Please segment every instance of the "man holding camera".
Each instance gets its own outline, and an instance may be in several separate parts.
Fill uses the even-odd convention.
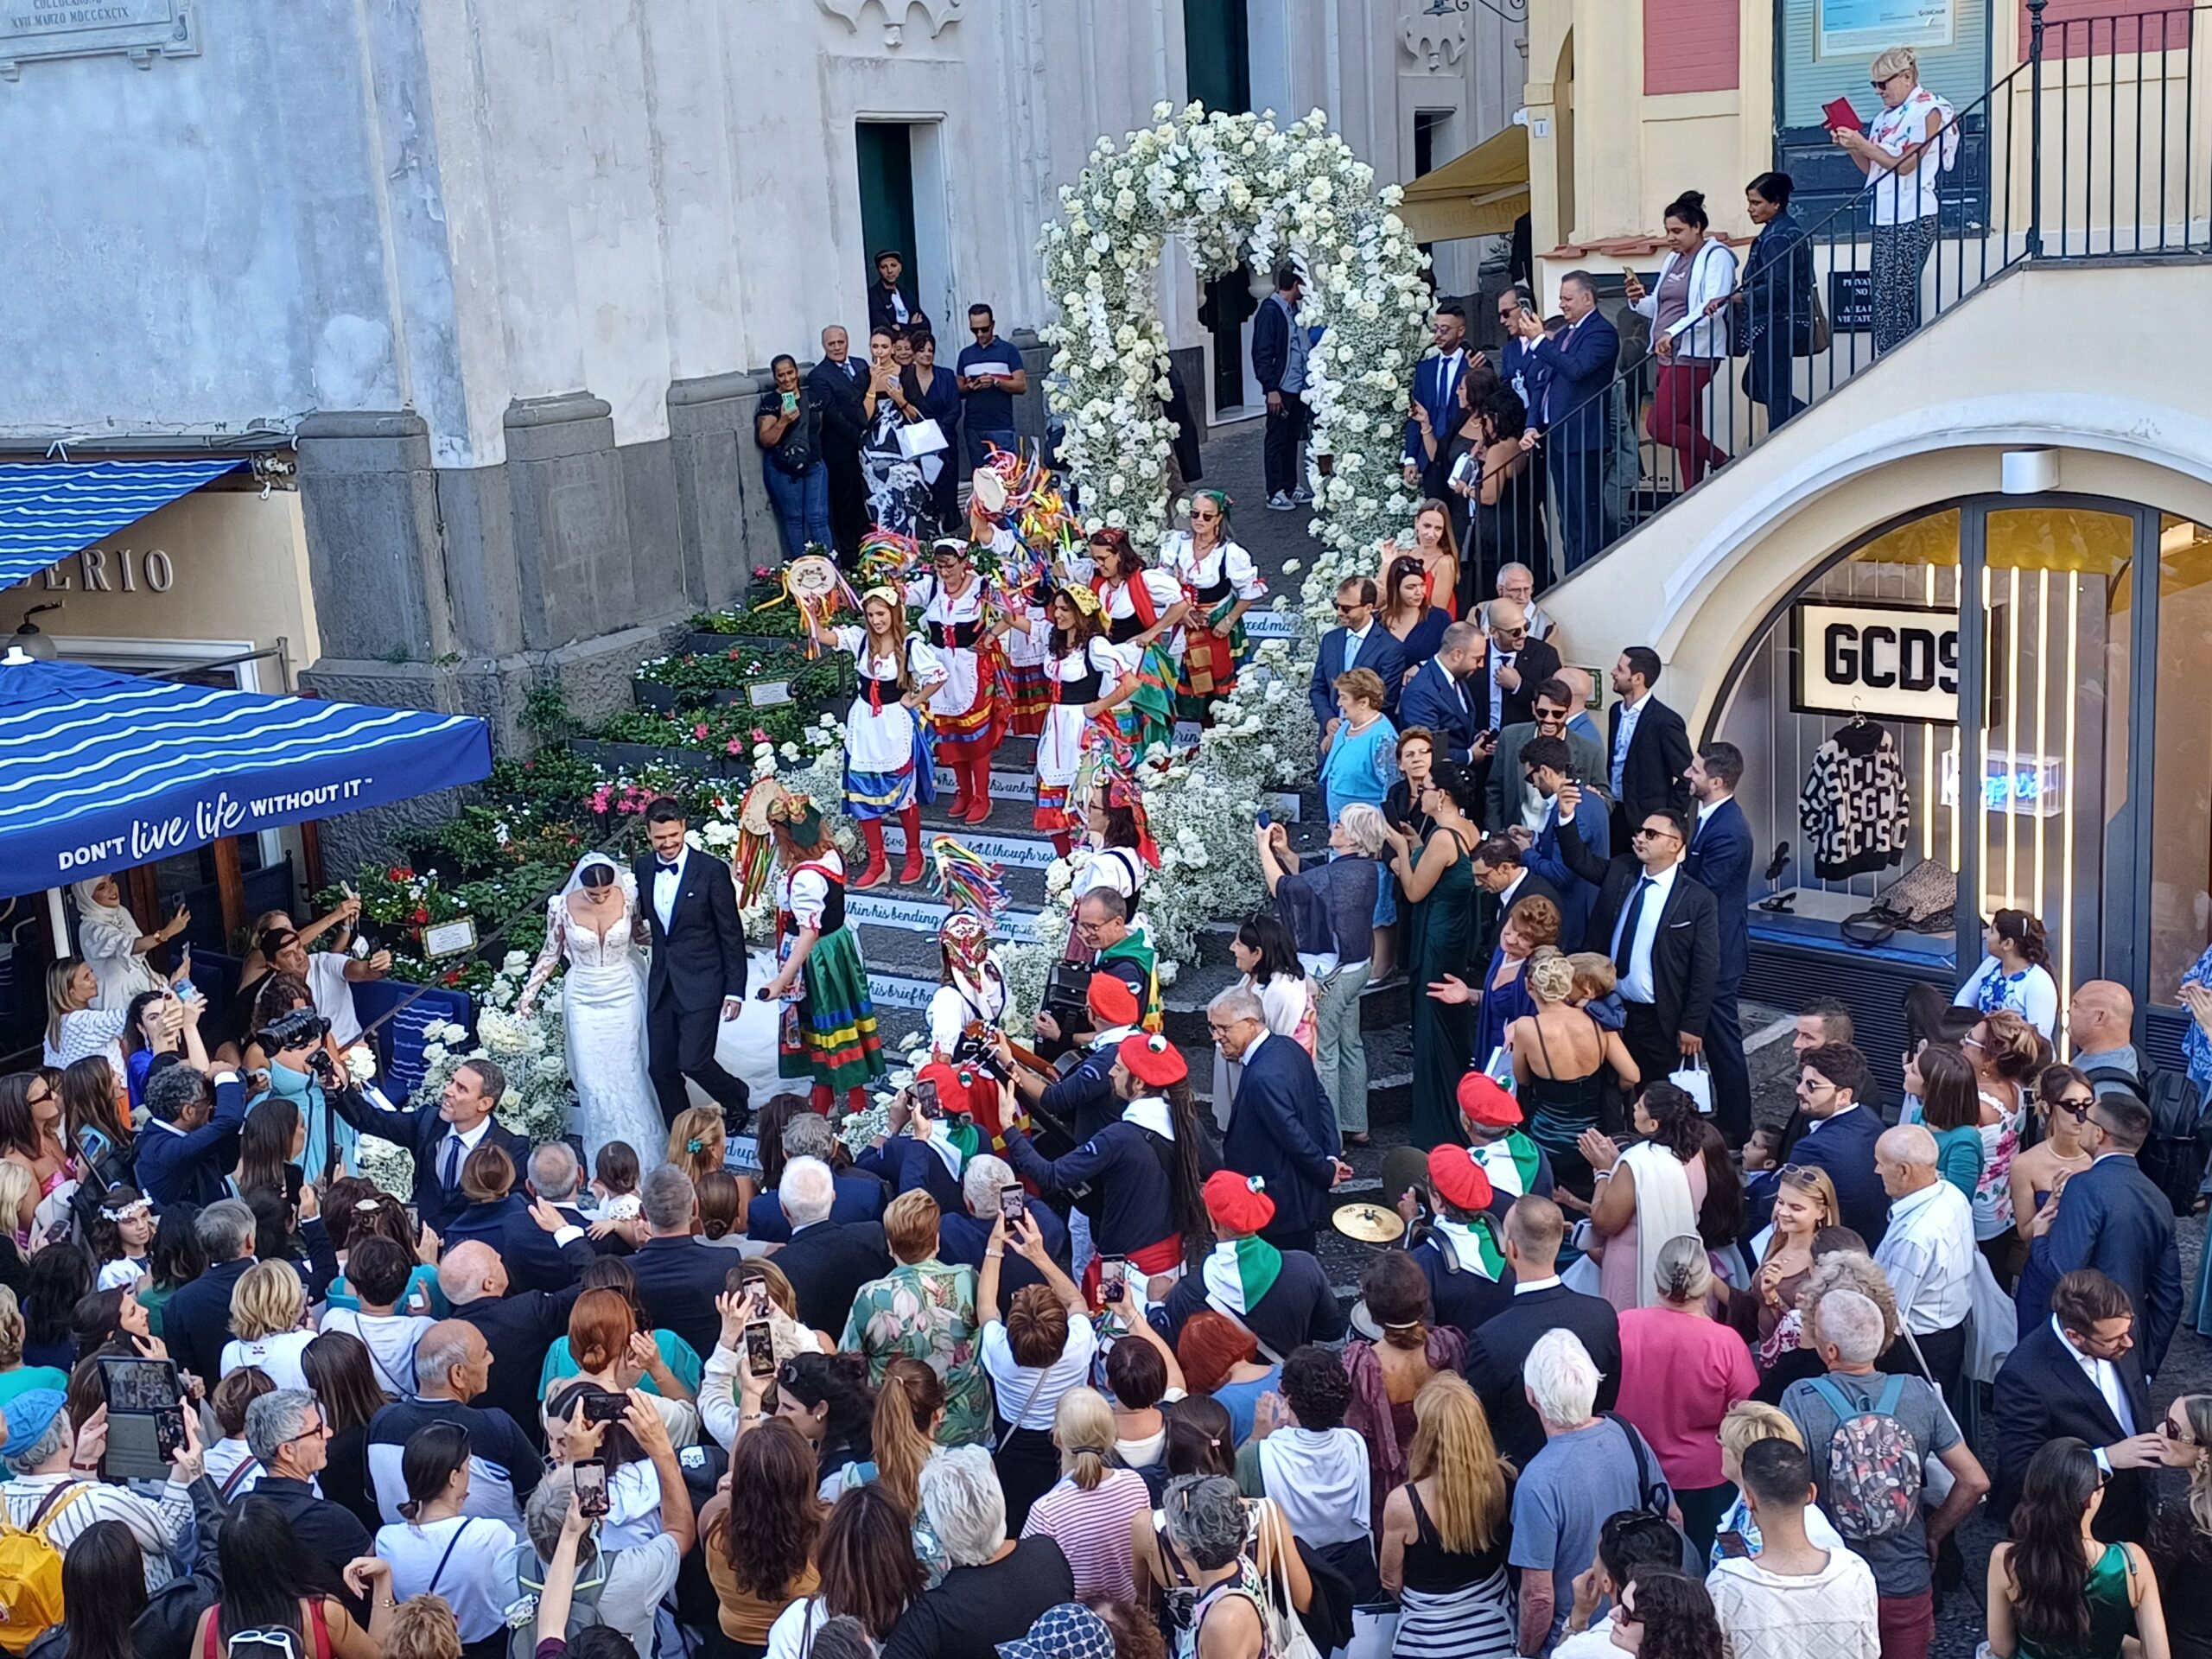
[[[159,1211],[185,1201],[203,1208],[226,1196],[227,1174],[236,1166],[247,1104],[247,1088],[235,1071],[218,1071],[213,1078],[188,1065],[175,1065],[150,1075],[144,1091],[149,1120],[135,1147],[138,1187]]]
[[[489,1059],[474,1058],[461,1062],[447,1083],[437,1108],[382,1112],[371,1108],[355,1086],[336,1087],[334,1071],[321,1077],[332,1108],[357,1130],[396,1142],[413,1154],[414,1165],[413,1199],[422,1225],[442,1232],[468,1203],[461,1190],[461,1173],[470,1154],[487,1141],[505,1151],[517,1171],[529,1168],[530,1142],[497,1122],[493,1114],[507,1085],[503,1070]],[[317,1053],[327,1066],[327,1056]]]
[[[967,1103],[969,1082],[961,1071],[942,1062],[921,1067],[912,1090],[897,1093],[887,1109],[887,1130],[854,1159],[855,1167],[890,1185],[894,1197],[916,1189],[927,1191],[944,1213],[958,1213],[964,1201],[960,1176],[966,1160],[980,1147],[980,1137],[972,1122],[956,1115]]]

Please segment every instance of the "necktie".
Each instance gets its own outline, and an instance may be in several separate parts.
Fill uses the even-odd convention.
[[[1617,969],[1624,977],[1629,974],[1642,912],[1648,892],[1655,883],[1649,874],[1642,876],[1618,927],[1612,944],[1612,957]]]
[[[1348,672],[1354,667],[1361,640],[1360,635],[1346,630],[1343,663],[1343,671]]]
[[[449,1193],[457,1189],[462,1143],[458,1132],[449,1132],[446,1141],[445,1153],[442,1164],[440,1179],[442,1188]]]

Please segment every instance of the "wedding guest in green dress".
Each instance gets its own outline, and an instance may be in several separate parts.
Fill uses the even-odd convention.
[[[938,1260],[940,1207],[926,1192],[917,1188],[895,1198],[884,1211],[885,1237],[895,1261],[891,1274],[861,1286],[839,1347],[867,1357],[871,1386],[880,1386],[890,1362],[902,1356],[926,1363],[944,1383],[944,1409],[938,1442],[946,1446],[987,1443],[990,1434],[991,1395],[978,1354],[976,1270]]]
[[[1441,1001],[1428,993],[1466,975],[1472,938],[1474,879],[1469,850],[1481,836],[1475,821],[1483,792],[1481,782],[1454,769],[1448,777],[1431,779],[1413,803],[1435,825],[1416,857],[1411,836],[1402,825],[1388,830],[1392,865],[1409,903],[1409,976],[1413,994],[1413,1083],[1411,1144],[1425,1150],[1447,1142],[1464,1143],[1455,1103],[1458,1080],[1469,1064],[1472,1043],[1472,1014],[1468,1005]]]
[[[2107,1478],[2094,1452],[2079,1439],[2062,1437],[2044,1445],[2029,1464],[2012,1522],[2012,1539],[1993,1549],[1986,1577],[1987,1651],[1997,1659],[2120,1659],[2123,1651],[2139,1651],[2144,1659],[2166,1659],[2171,1651],[2157,1580],[2148,1556],[2138,1544],[2101,1541],[2092,1531]]]

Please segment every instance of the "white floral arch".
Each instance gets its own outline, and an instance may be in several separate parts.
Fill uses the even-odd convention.
[[[1326,620],[1338,573],[1366,572],[1380,542],[1403,531],[1416,501],[1405,489],[1399,464],[1405,410],[1428,303],[1422,255],[1394,212],[1399,188],[1376,191],[1373,174],[1317,111],[1281,130],[1270,116],[1209,111],[1194,102],[1179,111],[1155,105],[1153,127],[1127,135],[1122,148],[1102,137],[1078,181],[1060,190],[1064,218],[1046,227],[1039,245],[1047,291],[1060,310],[1043,337],[1053,349],[1052,403],[1068,425],[1060,458],[1078,483],[1087,524],[1126,528],[1141,546],[1155,546],[1167,525],[1166,467],[1173,430],[1160,409],[1166,390],[1166,343],[1156,302],[1156,274],[1167,237],[1181,237],[1202,276],[1218,276],[1248,257],[1259,270],[1292,261],[1307,277],[1301,318],[1326,330],[1309,358],[1306,400],[1315,414],[1315,450],[1334,457],[1311,528],[1325,550],[1306,579],[1302,608],[1318,622]]]

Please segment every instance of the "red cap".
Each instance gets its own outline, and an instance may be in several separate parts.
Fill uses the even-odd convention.
[[[1164,1088],[1185,1080],[1188,1077],[1187,1066],[1180,1052],[1164,1036],[1134,1033],[1122,1039],[1116,1051],[1120,1064],[1141,1082],[1154,1088]]]
[[[1218,1227],[1240,1234],[1256,1234],[1270,1224],[1275,1215],[1275,1205],[1265,1192],[1262,1177],[1248,1177],[1224,1168],[1209,1177],[1203,1185],[1203,1198],[1209,1215]]]
[[[1461,1077],[1457,1088],[1457,1101],[1460,1112],[1471,1122],[1490,1127],[1512,1127],[1522,1123],[1523,1113],[1513,1094],[1484,1072],[1471,1071]]]
[[[1478,1212],[1487,1210],[1493,1199],[1493,1187],[1484,1170],[1474,1161],[1466,1147],[1446,1144],[1430,1151],[1427,1166],[1430,1185],[1440,1199],[1464,1212]]]
[[[949,1110],[966,1110],[967,1077],[947,1062],[932,1062],[919,1068],[917,1073],[917,1081],[932,1082],[936,1084],[941,1105]]]
[[[1138,1022],[1140,1009],[1135,993],[1125,980],[1111,973],[1101,971],[1091,974],[1086,988],[1086,1002],[1090,1012],[1110,1026],[1134,1026]]]

